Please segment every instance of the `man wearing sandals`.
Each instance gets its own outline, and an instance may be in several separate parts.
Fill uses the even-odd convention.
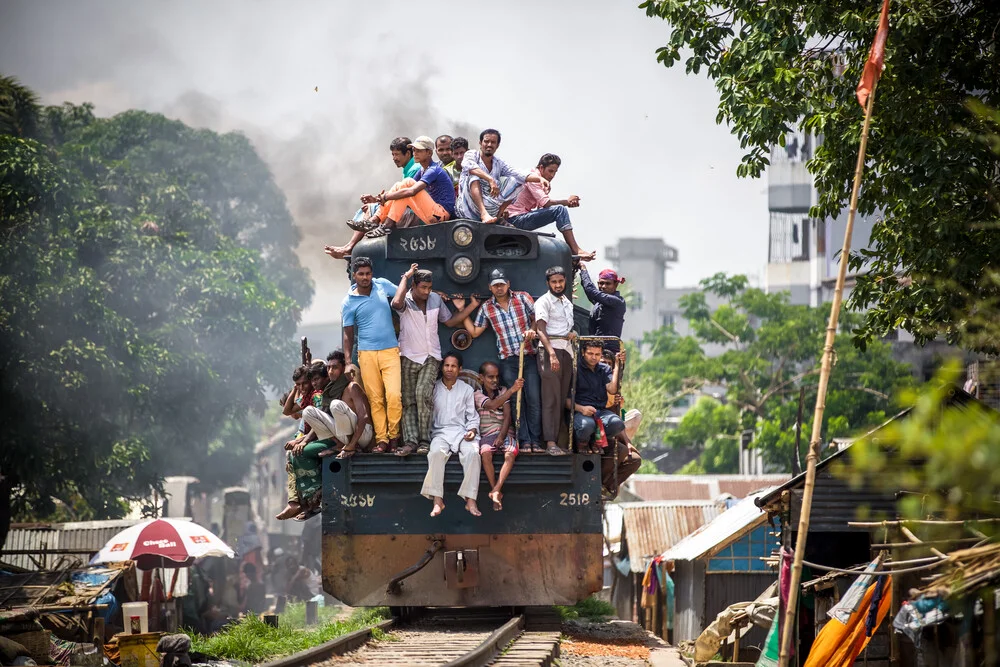
[[[491,489],[489,495],[494,511],[502,511],[502,487],[512,468],[518,453],[518,444],[513,432],[510,400],[524,385],[523,379],[519,377],[509,389],[500,386],[500,368],[495,362],[489,361],[482,363],[480,370],[482,390],[475,393],[475,400],[480,416],[480,451],[482,459],[482,465]],[[503,462],[498,478],[494,474],[493,453],[503,453]]]
[[[401,360],[403,416],[402,425],[403,446],[395,452],[397,456],[407,456],[415,451],[426,454],[429,447],[433,410],[433,390],[440,366],[441,350],[438,329],[439,323],[447,327],[459,326],[475,307],[473,302],[454,316],[441,296],[433,292],[432,272],[420,269],[415,262],[403,276],[390,306],[400,315],[399,347]]]
[[[363,194],[361,201],[366,204],[379,204],[380,208],[371,218],[369,223],[348,222],[348,226],[357,231],[364,231],[368,226],[367,237],[374,238],[388,235],[397,225],[408,208],[426,225],[449,220],[455,216],[455,197],[454,188],[450,177],[439,162],[433,162],[434,142],[428,136],[420,136],[410,144],[415,159],[422,168],[413,181],[399,181],[388,192],[384,191],[378,195]]]
[[[472,387],[458,379],[462,368],[462,356],[453,350],[443,357],[441,369],[441,379],[435,384],[433,397],[434,401],[432,436],[428,458],[428,468],[420,494],[433,501],[432,517],[439,516],[445,507],[443,498],[445,470],[446,463],[453,453],[458,453],[464,473],[463,480],[457,494],[466,501],[465,508],[472,516],[482,516],[476,503],[480,477],[479,435],[480,417],[476,406]]]
[[[625,352],[617,352],[614,369],[602,361],[602,352],[603,346],[601,342],[592,340],[581,343],[580,358],[582,362],[578,364],[574,408],[574,434],[580,453],[600,453],[600,449],[591,450],[590,440],[597,430],[597,420],[600,420],[609,441],[625,431],[625,425],[617,413],[607,409],[609,394],[617,394],[619,389],[620,368],[624,365]]]
[[[548,291],[535,301],[536,328],[541,345],[538,357],[538,371],[541,381],[542,403],[542,431],[547,447],[546,452],[553,457],[568,454],[557,443],[572,382],[573,341],[575,341],[573,304],[566,296],[566,273],[560,265],[546,269]]]
[[[529,344],[534,338],[536,332],[532,329],[535,317],[534,301],[527,292],[511,290],[509,281],[503,269],[497,268],[490,273],[490,290],[493,297],[483,303],[474,321],[465,319],[465,328],[474,339],[485,333],[488,325],[495,331],[501,376],[504,386],[511,387],[521,376],[524,380],[524,387],[521,398],[524,414],[517,437],[524,453],[542,453],[541,390],[534,350]],[[522,343],[525,347],[523,373],[520,372]],[[460,309],[464,306],[464,299],[453,299],[453,304]],[[516,411],[517,400],[512,409]],[[477,301],[473,298],[472,303],[476,305]]]
[[[357,329],[358,361],[362,380],[370,405],[376,443],[374,452],[381,453],[392,450],[397,444],[402,413],[401,386],[401,370],[398,344],[395,333],[389,300],[397,291],[398,287],[386,278],[373,278],[371,259],[359,256],[351,263],[354,282],[342,303],[341,314],[343,333],[343,351],[350,355],[355,343],[355,325]]]
[[[351,254],[354,246],[364,237],[364,233],[376,225],[366,224],[378,211],[378,205],[364,203],[354,217],[348,224],[355,232],[350,241],[343,246],[324,246],[324,252],[335,259],[341,259]],[[396,137],[390,144],[390,152],[394,165],[402,170],[402,180],[408,185],[415,183],[414,179],[420,171],[420,166],[414,159],[410,139],[406,137]],[[411,212],[407,217],[413,217]]]

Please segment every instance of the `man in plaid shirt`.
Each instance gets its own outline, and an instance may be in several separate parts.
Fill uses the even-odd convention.
[[[489,325],[496,335],[502,381],[505,386],[511,386],[518,379],[520,346],[525,341],[524,386],[522,394],[522,416],[518,437],[522,453],[542,453],[541,438],[541,387],[533,348],[528,345],[536,335],[532,327],[534,323],[534,301],[528,293],[510,290],[510,283],[503,270],[498,268],[490,273],[490,290],[493,297],[482,304],[475,320],[465,319],[465,329],[475,338],[483,334]],[[453,304],[459,309],[463,308],[464,302],[453,298]]]

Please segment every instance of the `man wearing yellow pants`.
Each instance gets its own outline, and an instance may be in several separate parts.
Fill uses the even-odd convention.
[[[398,344],[395,333],[389,301],[398,287],[386,278],[373,278],[371,259],[359,256],[352,261],[353,283],[342,304],[343,347],[345,354],[350,355],[355,343],[355,325],[357,329],[358,359],[364,389],[370,404],[376,444],[374,453],[392,452],[398,442],[402,411],[401,388],[401,369]]]

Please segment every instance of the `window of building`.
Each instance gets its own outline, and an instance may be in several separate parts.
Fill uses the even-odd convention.
[[[770,211],[769,247],[769,263],[775,263],[808,260],[810,255],[810,241],[812,220],[800,213],[790,213],[778,211]]]
[[[708,561],[707,572],[734,572],[757,571],[771,571],[762,559],[770,556],[773,552],[778,550],[780,545],[777,536],[767,524],[758,528],[718,553]]]

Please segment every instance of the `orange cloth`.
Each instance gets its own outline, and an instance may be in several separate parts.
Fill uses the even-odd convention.
[[[871,639],[865,635],[866,620],[876,586],[874,582],[867,590],[858,609],[850,618],[846,625],[834,619],[830,620],[821,630],[815,640],[805,663],[805,667],[851,667]],[[876,629],[880,626],[890,607],[892,594],[891,578],[886,584],[879,604]]]
[[[398,223],[408,207],[425,225],[449,220],[450,216],[446,210],[434,200],[425,188],[412,197],[387,201],[376,215],[382,223],[387,219]],[[414,179],[405,179],[393,185],[388,192],[393,193],[401,189],[411,187],[417,183]]]

